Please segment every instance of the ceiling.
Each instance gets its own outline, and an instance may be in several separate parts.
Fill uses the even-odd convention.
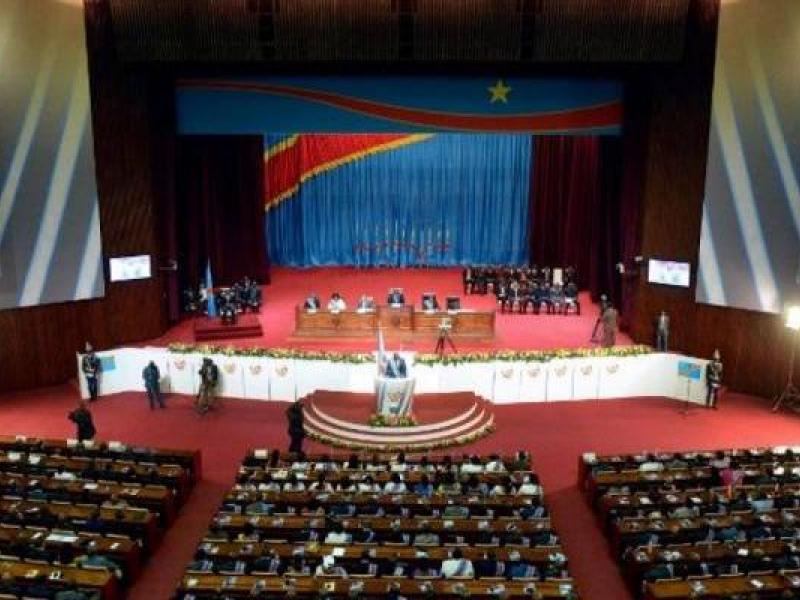
[[[110,5],[117,55],[127,62],[236,63],[497,63],[631,63],[676,61],[682,57],[689,0],[107,0]]]

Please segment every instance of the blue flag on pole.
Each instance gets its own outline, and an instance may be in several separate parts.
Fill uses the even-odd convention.
[[[213,317],[217,316],[217,309],[214,291],[213,290],[213,282],[210,259],[207,262],[205,281],[207,293],[207,313],[209,317]]]

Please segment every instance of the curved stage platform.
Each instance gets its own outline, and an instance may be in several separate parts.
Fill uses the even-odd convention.
[[[462,392],[415,395],[413,413],[418,425],[411,427],[373,427],[368,425],[368,420],[375,410],[375,394],[340,392],[319,390],[304,398],[305,430],[312,439],[337,447],[368,450],[425,450],[442,448],[470,443],[493,432],[494,417],[490,403],[471,393]]]

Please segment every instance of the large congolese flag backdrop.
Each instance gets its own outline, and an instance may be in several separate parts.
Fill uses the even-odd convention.
[[[403,77],[385,78],[297,77],[289,78],[185,79],[178,82],[177,105],[179,132],[186,134],[263,134],[265,138],[265,170],[264,193],[270,255],[274,263],[300,266],[344,264],[357,265],[449,265],[471,263],[519,263],[527,260],[527,216],[534,135],[619,135],[622,117],[621,86],[617,82],[600,80]]]

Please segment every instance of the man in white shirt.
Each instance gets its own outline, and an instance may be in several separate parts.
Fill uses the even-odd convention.
[[[464,558],[460,550],[456,548],[449,559],[444,560],[442,563],[441,573],[444,578],[461,577],[474,577],[474,569],[471,560]]]
[[[334,292],[331,297],[328,304],[328,311],[337,313],[344,311],[347,307],[345,301],[338,292]]]
[[[398,473],[394,473],[391,477],[391,480],[386,483],[383,491],[388,494],[405,494],[407,490],[406,484],[402,480]]]
[[[331,576],[346,577],[347,573],[344,568],[335,564],[335,558],[331,555],[324,556],[322,562],[317,567],[315,571],[315,576]]]

